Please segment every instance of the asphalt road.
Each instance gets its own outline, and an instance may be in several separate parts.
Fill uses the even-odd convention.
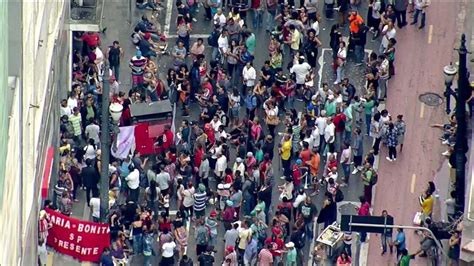
[[[128,13],[128,3],[119,1],[106,1],[104,11],[104,24],[107,28],[106,33],[102,35],[102,44],[103,50],[115,40],[119,41],[125,53],[121,69],[121,90],[128,91],[131,83],[128,62],[135,52],[136,48],[131,44],[130,35],[134,26],[144,12],[136,9],[132,6],[132,22],[131,26],[127,21]],[[329,21],[323,18],[321,22],[321,32],[319,38],[323,44],[323,48],[319,53],[321,57],[320,62],[324,62],[319,67],[316,78],[317,83],[326,82],[332,85],[334,79],[330,63],[326,61],[330,57],[331,51],[329,48],[329,29],[335,21]],[[267,53],[262,51],[266,51],[270,36],[262,29],[251,29],[256,34],[257,44],[256,51],[258,51],[254,62],[255,69],[260,69],[267,57]],[[342,188],[345,196],[345,201],[352,202],[357,202],[358,197],[362,192],[362,185],[357,175],[353,176],[350,180],[349,186]],[[196,37],[200,37],[211,32],[212,28],[211,22],[203,20],[203,15],[204,11],[202,7],[197,17],[198,22],[193,23],[193,28],[191,44]],[[177,12],[173,1],[171,13],[166,9],[161,11],[158,20],[161,25],[163,30],[167,29],[169,24],[169,35],[173,35],[175,31],[174,19],[176,18]],[[365,80],[361,77],[362,73],[360,68],[356,67],[349,58],[346,72],[352,82],[358,90],[365,85]],[[171,58],[168,56],[161,56],[155,60],[158,65],[161,79],[165,77],[167,69],[171,64]],[[79,203],[75,204],[73,211],[74,217],[87,218],[88,212],[84,205],[84,199]],[[59,255],[55,255],[53,265],[73,265],[78,264],[69,258]],[[216,261],[222,262],[223,245],[217,248]],[[366,49],[370,50],[379,47],[379,41],[374,42],[368,42]],[[318,195],[313,198],[313,202],[320,208],[322,203],[322,195]],[[132,265],[142,265],[142,258],[139,256],[132,260]],[[274,187],[273,202],[278,202],[278,193]],[[187,254],[195,260],[194,249],[190,248]],[[368,137],[365,141],[365,147],[369,147],[372,141]],[[274,169],[276,177],[282,176],[280,169]],[[197,119],[197,112],[192,112],[192,117],[188,119]],[[171,37],[168,41],[171,48],[175,39]],[[366,8],[361,8],[360,12],[365,15],[367,13]],[[178,116],[176,119],[177,126],[182,119]],[[193,246],[193,239],[191,236],[189,246]],[[246,21],[250,23],[251,14],[249,14]],[[219,237],[223,237],[222,228],[219,233]],[[296,109],[303,108],[299,102]],[[197,106],[193,106],[193,110],[198,110]],[[84,197],[83,193],[80,193],[79,198]],[[193,235],[192,226],[189,235]],[[206,49],[208,56],[211,49]],[[170,6],[165,1],[164,6]],[[172,23],[167,23],[167,20],[172,20]],[[282,181],[277,179],[277,185]],[[307,242],[306,249],[310,246]],[[344,35],[348,35],[347,29]],[[145,12],[150,16],[149,11]],[[279,128],[280,132],[284,129]],[[217,241],[223,241],[222,238]],[[274,158],[276,163],[277,158]]]

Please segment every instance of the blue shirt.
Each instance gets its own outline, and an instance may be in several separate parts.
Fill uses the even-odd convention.
[[[398,232],[396,239],[397,244],[398,242],[397,248],[398,250],[402,250],[405,249],[405,236],[404,232]]]
[[[251,260],[251,259],[256,257],[257,255],[258,250],[257,246],[257,242],[253,237],[252,240],[248,244],[245,250],[244,256],[247,260]]]
[[[251,110],[255,108],[256,108],[257,104],[257,99],[255,95],[248,95],[245,100],[246,107],[247,109],[251,109]]]

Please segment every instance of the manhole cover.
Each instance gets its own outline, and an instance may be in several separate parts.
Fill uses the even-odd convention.
[[[435,93],[434,93],[428,92],[430,93],[425,93],[420,95],[419,98],[420,101],[429,106],[438,106],[442,104],[443,102],[443,97]]]

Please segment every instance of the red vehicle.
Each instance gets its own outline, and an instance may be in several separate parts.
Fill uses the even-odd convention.
[[[135,136],[136,150],[140,152],[143,155],[159,154],[163,149],[160,145],[156,145],[158,138],[163,135],[166,125],[172,126],[173,122],[173,109],[169,100],[162,100],[149,103],[132,104],[130,108],[133,124],[135,127]]]

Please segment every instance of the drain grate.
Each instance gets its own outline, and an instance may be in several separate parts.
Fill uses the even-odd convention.
[[[435,107],[441,105],[443,102],[443,97],[438,94],[430,92],[429,92],[427,93],[426,93],[419,95],[419,100],[425,104],[429,106],[431,106]]]

